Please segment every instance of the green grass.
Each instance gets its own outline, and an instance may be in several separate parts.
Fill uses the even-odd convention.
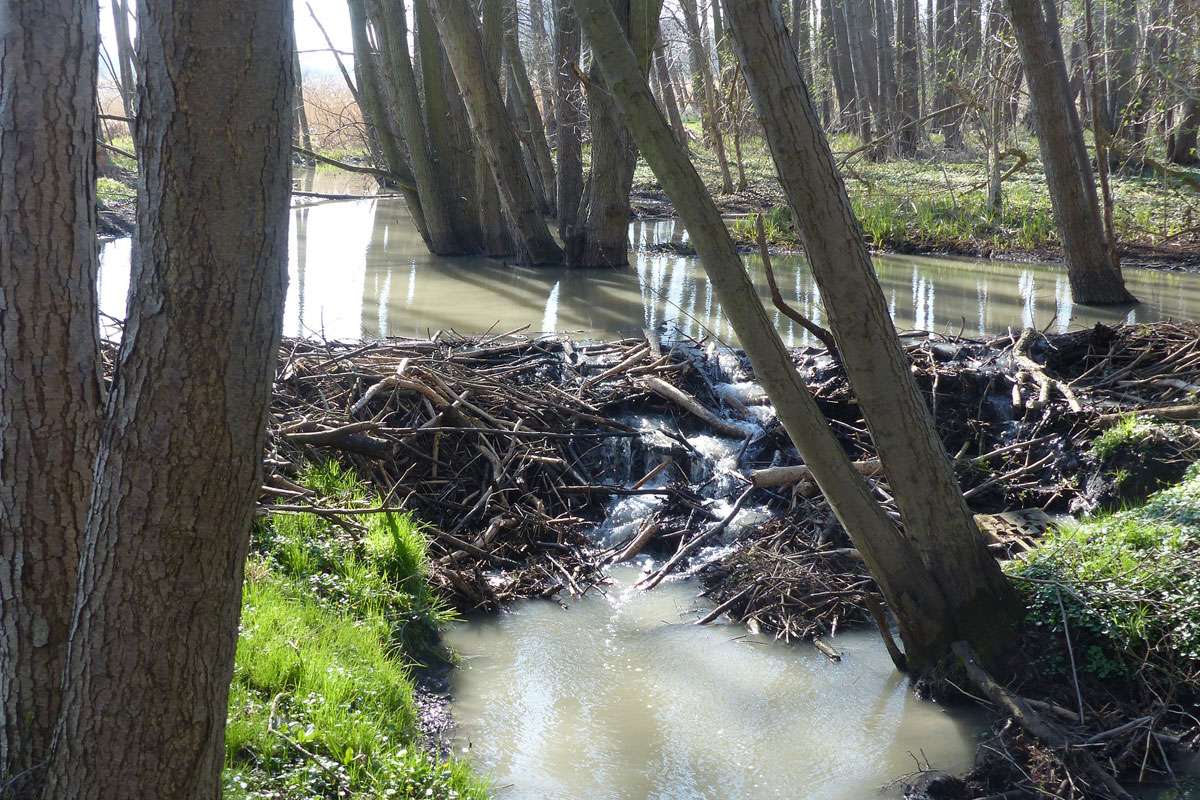
[[[1161,427],[1147,417],[1129,414],[1105,430],[1092,441],[1091,448],[1092,454],[1102,461],[1109,459],[1122,449],[1134,449],[1152,437]]]
[[[483,784],[461,763],[433,758],[420,747],[411,673],[412,664],[441,657],[436,631],[453,616],[434,594],[427,581],[426,543],[417,525],[406,515],[370,515],[362,530],[347,531],[311,514],[277,515],[255,531],[244,592],[242,621],[230,700],[226,742],[226,796],[232,798],[485,798]],[[308,470],[301,481],[331,502],[344,503],[369,499],[352,474],[332,464]]]
[[[1048,533],[1033,552],[1008,566],[1025,595],[1029,622],[1061,636],[1065,609],[1081,670],[1097,678],[1127,677],[1139,672],[1146,680],[1193,680],[1200,672],[1200,465],[1193,465],[1180,485],[1156,493],[1142,506],[1101,516]],[[1039,668],[1062,672],[1068,668],[1065,652],[1054,651]]]
[[[136,198],[136,189],[121,182],[107,177],[98,177],[96,186],[97,200],[101,205],[110,205],[129,201]]]

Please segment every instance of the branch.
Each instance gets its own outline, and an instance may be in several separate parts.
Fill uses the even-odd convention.
[[[823,344],[834,359],[840,361],[840,354],[833,335],[826,329],[813,322],[786,303],[776,283],[768,248],[761,214],[757,214],[755,218],[756,239],[767,279],[772,301],[775,307],[788,318],[799,324]]]
[[[304,156],[349,172],[372,175],[389,181],[404,189],[416,191],[415,183],[410,177],[397,174],[388,170],[368,166],[354,165],[328,157],[298,145],[292,144],[292,150]]]

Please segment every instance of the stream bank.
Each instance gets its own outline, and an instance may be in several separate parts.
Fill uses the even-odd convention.
[[[427,523],[431,581],[461,610],[495,609],[521,598],[558,597],[568,605],[605,586],[607,563],[642,556],[645,584],[698,573],[716,610],[770,636],[822,640],[827,657],[838,658],[837,632],[868,622],[876,593],[843,531],[808,481],[742,355],[711,342],[648,336],[594,344],[512,335],[460,336],[442,333],[432,341],[286,342],[272,415],[266,497],[277,503],[271,510],[341,518],[393,508],[411,510]],[[1200,375],[1200,328],[1194,325],[1106,326],[1056,336],[1026,332],[983,340],[924,335],[905,339],[915,375],[930,404],[967,496],[999,558],[1011,559],[1036,548],[1057,514],[1085,514],[1131,504],[1182,477],[1198,438],[1185,422],[1138,422],[1125,414],[1132,409],[1174,407],[1147,416],[1194,418],[1191,399]],[[843,373],[822,350],[801,348],[794,360],[847,449],[869,474],[873,452]],[[295,464],[331,458],[353,467],[381,499],[376,506],[339,507],[307,492],[294,479]],[[1157,746],[1165,736],[1186,747],[1196,735],[1187,717],[1155,710],[1147,749],[1128,742],[1128,759],[1163,769]],[[1094,737],[1124,715],[1146,710],[1109,704],[1075,732]],[[1055,678],[1039,701],[1060,708],[1061,678]],[[872,475],[885,506],[889,501],[883,476]],[[947,701],[949,680],[932,686]],[[1171,704],[1192,702],[1178,693]]]

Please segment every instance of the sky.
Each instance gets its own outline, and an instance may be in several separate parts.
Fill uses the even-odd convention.
[[[333,54],[326,52],[304,52],[326,50],[327,46],[322,34],[309,13],[310,5],[338,49],[347,52],[353,50],[348,12],[345,0],[306,0],[294,0],[295,31],[297,48],[301,53],[302,68],[306,76],[339,75]],[[108,0],[100,0],[100,21],[102,44],[111,53],[115,53],[115,37],[111,7]],[[110,79],[106,69],[102,66],[102,79]],[[353,61],[348,59],[347,64]]]

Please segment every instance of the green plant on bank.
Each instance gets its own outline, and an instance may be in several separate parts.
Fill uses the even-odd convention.
[[[1160,426],[1151,419],[1132,414],[1123,417],[1115,424],[1106,429],[1092,441],[1091,452],[1098,459],[1102,461],[1109,459],[1122,449],[1134,449],[1148,440],[1160,430]]]
[[[1156,493],[1143,505],[1049,531],[1034,551],[1007,566],[1026,598],[1028,621],[1062,637],[1064,610],[1080,670],[1100,679],[1138,674],[1151,681],[1194,681],[1200,674],[1200,464],[1194,464],[1181,484]],[[1070,669],[1064,647],[1048,651],[1039,668],[1061,674]]]
[[[136,199],[136,189],[112,178],[104,177],[98,177],[96,184],[97,203],[107,206],[130,201]]]
[[[341,527],[313,514],[279,515],[255,527],[246,573],[242,617],[226,736],[225,796],[238,799],[379,798],[485,798],[486,790],[463,763],[435,758],[421,747],[411,671],[413,664],[439,658],[437,630],[454,616],[438,599],[427,582],[426,542],[414,520],[400,513],[362,517],[362,529]],[[351,472],[332,463],[308,469],[300,480],[326,502],[339,505],[368,502],[367,493]]]

